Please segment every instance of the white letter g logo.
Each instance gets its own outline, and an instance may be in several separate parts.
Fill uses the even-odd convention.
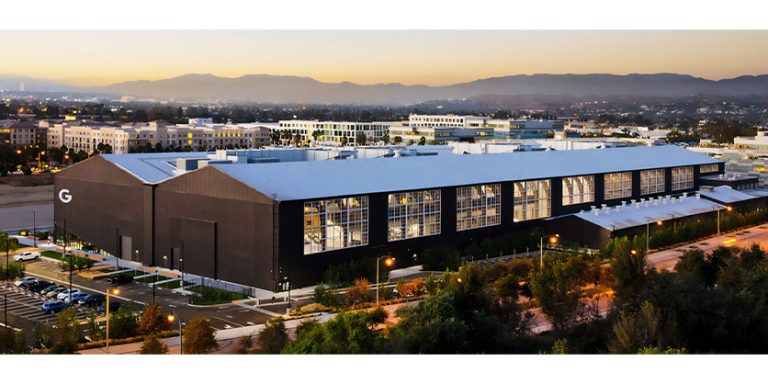
[[[72,199],[72,195],[71,195],[69,190],[65,188],[66,189],[61,189],[58,194],[59,200],[63,203],[67,203],[71,202]]]

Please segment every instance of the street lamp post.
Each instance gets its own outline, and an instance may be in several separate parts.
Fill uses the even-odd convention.
[[[185,287],[184,286],[184,273],[183,262],[183,258],[179,258],[180,269],[181,273],[181,288]]]
[[[649,229],[650,225],[650,221],[647,221],[646,224],[646,254],[649,254],[649,249],[650,249],[649,245],[650,233]],[[661,220],[657,220],[656,223],[659,226],[663,225]]]
[[[180,317],[178,317],[179,337],[180,354],[183,354],[183,345],[182,326],[182,322]],[[172,324],[176,317],[174,314],[169,314],[167,318],[168,322]]]
[[[386,267],[392,267],[395,262],[395,258],[387,256],[380,256],[376,258],[376,306],[379,307],[379,295],[380,287],[379,283],[380,277],[380,268],[381,258],[385,258],[384,262]]]
[[[540,240],[540,267],[543,267],[543,258],[544,254],[543,249],[543,242],[544,238],[549,238],[549,243],[551,244],[555,244],[557,243],[560,236],[559,234],[549,234],[551,235],[546,235],[541,237]]]
[[[37,241],[36,224],[36,211],[34,210],[32,210],[33,218],[33,243],[35,248],[37,248],[37,244],[36,239]]]
[[[106,353],[109,354],[109,336],[110,306],[110,293],[117,295],[120,293],[120,290],[116,288],[110,291],[108,287],[106,290],[106,303],[105,307],[106,317]]]
[[[119,269],[120,249],[120,239],[119,232],[118,228],[115,228],[115,230],[116,238],[115,236],[116,241],[115,246],[116,244],[114,257],[115,259],[115,266],[118,271]]]
[[[717,235],[720,235],[721,233],[721,222],[720,224],[721,217],[720,212],[723,208],[720,208],[716,210],[717,212]],[[733,209],[733,207],[731,206],[726,206],[724,209],[728,212],[731,212]]]
[[[6,258],[5,279],[5,286],[7,287],[9,282],[10,276],[9,265],[9,261],[10,255],[9,257],[10,245],[10,236],[6,236],[5,240],[6,250]]]

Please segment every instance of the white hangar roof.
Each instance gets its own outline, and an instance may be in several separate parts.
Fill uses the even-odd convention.
[[[675,146],[656,146],[583,150],[524,152],[494,154],[362,159],[297,162],[262,164],[220,164],[210,165],[260,192],[277,200],[284,201],[355,195],[394,191],[414,190],[519,180],[541,179],[554,177],[584,175],[658,168],[718,163],[722,161]]]

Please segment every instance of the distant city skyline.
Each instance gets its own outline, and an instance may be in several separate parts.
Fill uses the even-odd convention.
[[[544,73],[561,74],[609,73],[614,74],[645,73],[681,73],[713,80],[768,73],[768,50],[757,48],[768,45],[768,31],[256,31],[0,31],[0,38],[8,55],[0,64],[0,74],[26,76],[82,86],[97,86],[132,80],[158,80],[190,73],[209,73],[224,77],[237,77],[249,74],[291,75],[311,77],[324,82],[348,81],[361,84],[398,83],[408,84],[444,85],[497,76]]]

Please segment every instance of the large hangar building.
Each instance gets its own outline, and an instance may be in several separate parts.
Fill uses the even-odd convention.
[[[566,233],[585,243],[600,242],[605,236],[578,221],[593,222],[595,228],[606,228],[605,217],[593,219],[594,212],[628,205],[652,218],[660,209],[641,210],[638,204],[665,205],[675,197],[677,211],[698,214],[722,208],[722,204],[694,195],[704,178],[724,173],[722,161],[673,146],[644,147],[470,155],[450,155],[359,158],[322,157],[330,160],[315,160],[293,153],[289,162],[274,153],[259,151],[213,155],[204,153],[164,153],[97,156],[70,167],[55,176],[55,218],[58,231],[65,231],[119,258],[172,269],[183,268],[187,273],[274,291],[286,277],[296,287],[317,283],[328,266],[367,256],[393,255],[407,261],[431,246],[452,245],[461,249],[474,240],[539,226]]]

